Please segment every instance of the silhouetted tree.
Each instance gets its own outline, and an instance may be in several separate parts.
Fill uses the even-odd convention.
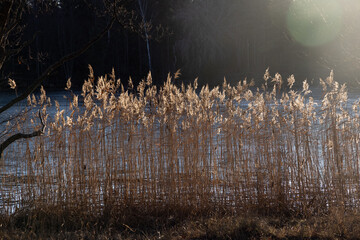
[[[21,33],[21,29],[19,29],[23,14],[27,8],[31,8],[31,3],[29,4],[26,0],[22,1],[12,0],[6,0],[1,3],[0,7],[1,17],[0,21],[1,28],[0,30],[2,34],[1,41],[2,54],[0,57],[0,67],[2,67],[8,57],[16,54],[20,52],[22,48],[28,44],[27,42],[22,42],[19,36]],[[26,90],[16,97],[0,108],[0,115],[14,106],[15,104],[20,102],[25,99],[40,86],[43,81],[51,75],[54,71],[65,63],[79,56],[83,53],[104,35],[112,26],[115,20],[115,15],[111,19],[109,24],[98,34],[93,38],[89,40],[80,48],[62,57],[47,68]],[[34,131],[30,133],[9,133],[5,132],[2,136],[6,139],[0,143],[0,158],[1,158],[3,150],[12,143],[17,140],[24,138],[29,138],[42,135],[44,128],[44,123],[39,112],[39,116],[43,129]],[[19,40],[14,44],[9,40],[13,37],[18,37]],[[10,80],[10,84],[12,88],[16,88],[15,83]],[[14,120],[13,117],[9,117],[9,120]],[[37,6],[34,1],[32,6]],[[10,122],[5,120],[2,123]]]

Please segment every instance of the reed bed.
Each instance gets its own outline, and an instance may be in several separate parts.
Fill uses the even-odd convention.
[[[89,79],[85,81],[80,97],[70,91],[71,81],[67,83],[69,105],[64,110],[55,102],[56,113],[52,114],[44,91],[40,98],[33,97],[29,99],[29,105],[42,104],[42,113],[46,118],[46,134],[14,144],[4,153],[1,171],[0,195],[1,215],[9,215],[29,209],[46,209],[52,213],[73,211],[84,220],[88,214],[99,216],[114,215],[131,209],[154,214],[172,213],[185,214],[219,213],[238,214],[255,213],[268,215],[279,214],[290,216],[314,216],[324,214],[336,209],[343,211],[356,211],[360,205],[359,144],[360,123],[359,100],[349,104],[345,85],[339,85],[333,78],[333,72],[324,80],[320,80],[323,90],[322,99],[314,99],[305,80],[301,90],[293,90],[294,77],[290,76],[285,83],[278,73],[273,77],[266,71],[262,88],[256,90],[249,81],[240,81],[237,86],[231,86],[224,81],[223,86],[210,89],[207,85],[198,90],[197,81],[187,86],[175,84],[178,80],[169,77],[161,88],[154,87],[150,73],[135,89],[130,79],[126,92],[120,80],[116,80],[114,73],[96,80],[90,67]]]

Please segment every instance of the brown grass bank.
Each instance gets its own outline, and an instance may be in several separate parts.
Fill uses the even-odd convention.
[[[142,213],[138,211],[120,211],[125,215],[118,215],[114,214],[95,217],[89,213],[79,213],[79,209],[61,212],[57,209],[40,209],[35,212],[26,212],[1,221],[0,234],[0,239],[137,239],[141,240],[156,239],[279,239],[359,239],[360,233],[360,214],[343,214],[342,210],[336,209],[327,215],[315,216],[304,218],[285,217],[280,215],[268,216],[251,215],[247,214],[195,216],[188,215],[186,217],[165,213],[161,216],[152,214]],[[25,218],[32,218],[31,223]]]

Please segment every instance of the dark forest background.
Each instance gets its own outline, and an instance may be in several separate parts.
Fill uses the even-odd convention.
[[[256,83],[261,82],[265,69],[269,67],[272,74],[278,72],[285,78],[293,73],[299,84],[305,78],[316,83],[319,77],[326,77],[332,68],[335,72],[336,81],[345,82],[354,87],[359,86],[360,54],[359,14],[360,4],[356,1],[341,0],[342,13],[342,25],[340,31],[334,39],[320,46],[310,47],[303,46],[294,40],[289,33],[286,24],[289,7],[293,0],[158,0],[122,0],[123,14],[104,37],[82,55],[66,63],[48,78],[44,83],[46,89],[64,89],[67,78],[71,78],[74,87],[79,87],[88,76],[88,64],[92,65],[96,76],[110,73],[113,67],[117,77],[126,83],[130,75],[135,83],[145,76],[151,70],[155,84],[163,84],[168,73],[172,74],[181,68],[182,78],[178,81],[191,82],[198,76],[200,84],[218,85],[222,83],[224,76],[233,84],[244,78],[254,79]],[[52,63],[63,56],[79,48],[89,39],[104,28],[110,19],[111,9],[106,8],[106,1],[98,0],[60,0],[56,1],[28,1],[28,9],[21,19],[21,34],[11,37],[9,41],[26,41],[33,38],[33,41],[18,54],[9,58],[1,69],[0,90],[10,89],[7,85],[8,78],[14,79],[20,88],[28,86]]]

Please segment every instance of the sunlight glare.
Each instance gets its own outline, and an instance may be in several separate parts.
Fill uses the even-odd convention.
[[[291,3],[287,16],[287,27],[292,38],[302,45],[309,47],[319,46],[328,43],[337,37],[340,31],[342,24],[342,8],[337,0],[298,0]]]

